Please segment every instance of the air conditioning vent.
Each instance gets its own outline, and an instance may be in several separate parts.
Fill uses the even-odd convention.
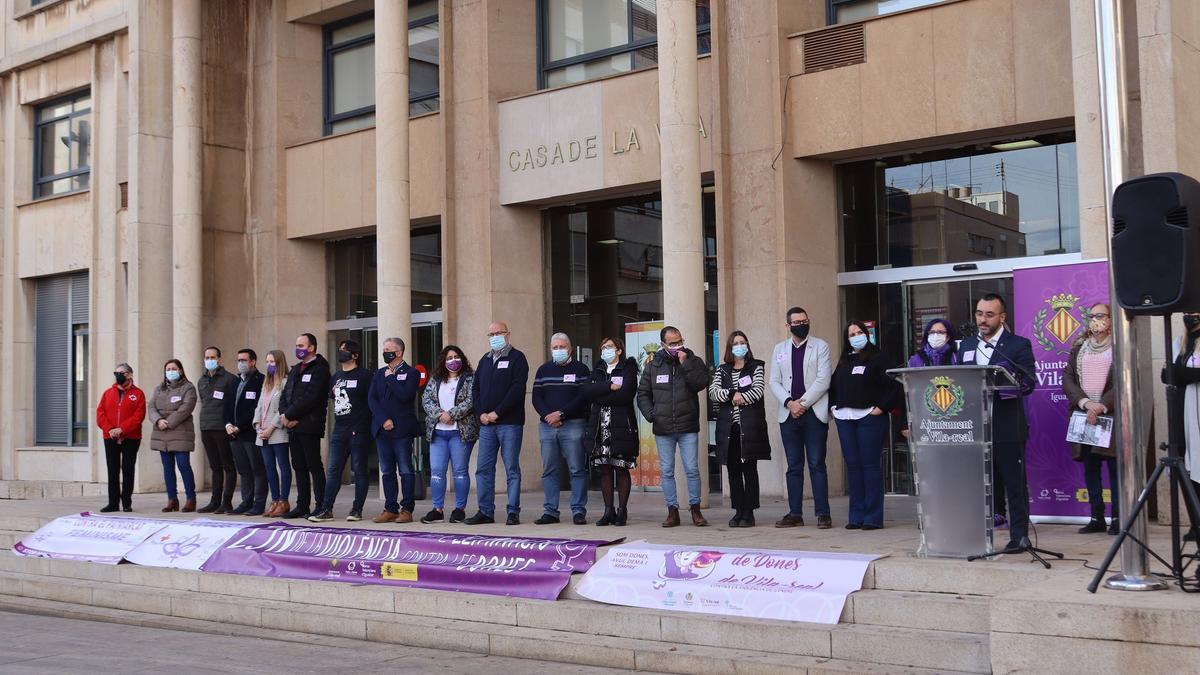
[[[119,208],[128,208],[128,182],[121,182],[119,185]]]
[[[1189,226],[1189,220],[1187,206],[1182,206],[1170,210],[1166,213],[1165,218],[1166,223],[1173,226],[1185,228]]]
[[[1120,218],[1113,218],[1112,228],[1113,236],[1117,236],[1124,232],[1126,228],[1126,223],[1124,219]]]
[[[804,72],[808,73],[851,65],[865,62],[865,46],[863,24],[859,23],[834,27],[824,30],[803,35],[803,50]]]

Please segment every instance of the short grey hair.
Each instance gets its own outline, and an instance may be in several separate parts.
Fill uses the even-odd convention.
[[[405,343],[402,338],[398,337],[389,337],[384,340],[384,344],[390,342],[397,346],[401,352],[406,352],[406,347]]]
[[[123,362],[116,365],[115,370],[119,371],[124,369],[128,371],[129,374],[133,374],[134,370],[128,363]]]
[[[573,344],[571,340],[567,334],[562,332],[556,332],[551,336],[550,341],[552,343],[556,340],[561,340],[565,341],[569,344]]]

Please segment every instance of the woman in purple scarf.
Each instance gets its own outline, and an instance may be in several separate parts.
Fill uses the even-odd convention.
[[[958,365],[957,356],[951,326],[945,319],[935,318],[928,322],[924,331],[921,348],[917,350],[908,361],[908,367],[920,367]]]

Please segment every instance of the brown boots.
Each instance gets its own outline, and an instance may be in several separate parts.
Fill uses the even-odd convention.
[[[290,502],[286,500],[274,501],[271,506],[263,515],[263,517],[271,518],[274,517],[278,517],[291,510]]]
[[[694,504],[690,506],[690,512],[692,520],[694,526],[700,527],[707,526],[708,523],[702,514],[698,504]]]
[[[196,501],[193,497],[193,499],[188,499],[181,510],[181,512],[196,512]]]
[[[669,506],[667,518],[662,523],[662,527],[667,528],[680,526],[679,507]]]
[[[161,511],[165,513],[170,512],[174,512],[179,511],[179,503],[178,499],[170,499],[167,504]]]

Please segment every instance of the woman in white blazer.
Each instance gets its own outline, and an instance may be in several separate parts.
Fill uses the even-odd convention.
[[[263,517],[276,517],[291,510],[289,501],[291,482],[291,469],[288,451],[288,431],[280,421],[279,403],[282,390],[288,371],[286,357],[281,350],[271,350],[266,357],[266,375],[254,415],[254,426],[256,433],[256,444],[260,446],[273,504],[263,513]]]

